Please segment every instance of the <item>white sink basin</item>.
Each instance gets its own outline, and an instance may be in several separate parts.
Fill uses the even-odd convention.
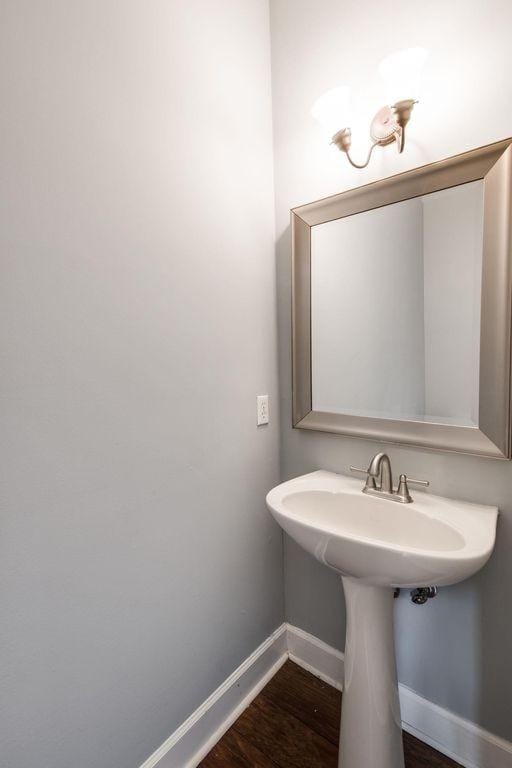
[[[450,500],[415,490],[413,504],[402,504],[363,494],[361,480],[325,471],[317,471],[281,484],[267,494],[267,504],[275,518],[290,536],[319,560],[344,575],[354,577],[367,584],[395,587],[410,587],[426,585],[444,586],[466,579],[480,569],[491,555],[494,545],[498,509],[491,507]]]
[[[481,568],[491,555],[494,545],[498,509],[491,507],[461,502],[415,491],[412,503],[404,504],[362,493],[362,481],[325,471],[317,471],[281,484],[267,494],[267,503],[274,517],[291,537],[320,561],[341,574],[345,598],[347,617],[339,768],[404,768],[400,710],[394,644],[393,609],[393,587],[441,586],[455,583],[469,577]]]

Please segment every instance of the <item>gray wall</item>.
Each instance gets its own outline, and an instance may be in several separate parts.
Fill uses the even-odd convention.
[[[53,1],[4,0],[1,11],[2,159],[0,326],[2,356],[0,469],[3,476],[0,545],[0,761],[3,768],[136,768],[283,619],[281,534],[264,507],[264,494],[278,479],[277,379],[269,30],[267,0]],[[272,424],[256,429],[256,394],[270,393]]]
[[[379,444],[324,434],[291,429],[290,328],[290,267],[289,208],[357,185],[505,137],[511,134],[512,102],[501,97],[509,88],[509,74],[512,61],[509,32],[512,22],[512,4],[498,0],[458,0],[448,3],[437,0],[427,4],[414,0],[396,0],[392,8],[374,0],[315,0],[272,0],[271,11],[278,282],[283,479],[319,468],[347,472],[349,464],[362,465],[380,448]],[[400,679],[419,693],[507,738],[512,739],[510,649],[512,641],[512,613],[508,605],[512,571],[512,467],[510,463],[388,446],[394,469],[430,479],[434,493],[499,505],[501,512],[495,555],[483,571],[469,582],[443,590],[437,599],[421,609],[402,597],[397,604],[397,633]],[[356,120],[354,126],[356,160],[364,155],[369,118],[384,99],[376,65],[385,54],[408,45],[423,45],[432,50],[423,89],[410,126],[407,151],[399,157],[392,146],[376,154],[368,171],[358,172],[329,144],[308,111],[318,95],[345,81],[354,88]],[[343,600],[338,578],[286,539],[285,548],[286,611],[288,620],[341,649],[343,642],[344,616]]]

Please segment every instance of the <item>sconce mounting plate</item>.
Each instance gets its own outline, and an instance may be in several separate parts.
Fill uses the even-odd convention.
[[[382,146],[392,143],[400,136],[401,129],[396,119],[393,109],[388,106],[384,106],[376,113],[372,120],[370,127],[370,133],[372,141]]]

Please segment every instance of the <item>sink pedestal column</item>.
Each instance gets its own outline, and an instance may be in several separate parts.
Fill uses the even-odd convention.
[[[341,727],[339,768],[404,768],[400,707],[399,703],[394,640],[393,599],[393,589],[366,585],[354,578],[342,577],[342,581],[346,600],[347,624]]]

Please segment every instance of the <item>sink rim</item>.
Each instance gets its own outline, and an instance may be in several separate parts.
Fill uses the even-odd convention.
[[[360,494],[370,506],[376,503],[389,505],[391,515],[398,502],[378,498],[363,494],[361,480],[345,475],[324,470],[317,470],[284,482],[275,487],[267,494],[266,501],[270,510],[313,532],[322,533],[342,541],[346,540],[359,543],[369,548],[382,549],[402,555],[411,555],[444,561],[465,560],[484,556],[492,551],[495,543],[496,520],[499,512],[497,507],[443,497],[421,491],[414,491],[414,502],[409,505],[403,505],[402,510],[409,509],[447,526],[457,533],[463,539],[463,545],[457,549],[419,548],[382,539],[346,532],[302,518],[284,505],[284,500],[287,496],[305,491],[320,491],[347,496],[356,496]]]

